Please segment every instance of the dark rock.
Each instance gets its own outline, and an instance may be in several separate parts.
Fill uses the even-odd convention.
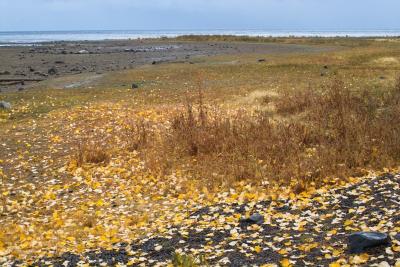
[[[383,76],[380,76],[381,81],[382,80],[387,79]]]
[[[153,61],[152,64],[152,65],[156,65],[157,63],[157,61]]]
[[[264,221],[264,216],[262,216],[262,215],[258,213],[256,213],[252,214],[249,218],[243,218],[240,220],[242,223],[251,224],[262,224]]]
[[[0,71],[0,75],[9,75],[12,74],[8,71]]]
[[[48,72],[49,75],[56,75],[58,72],[56,68],[54,67],[53,67],[49,69]]]
[[[61,54],[65,54],[63,55],[67,54],[67,51],[63,50],[62,49]]]
[[[395,239],[399,241],[400,241],[400,233],[399,233],[395,235],[394,238]]]
[[[19,91],[24,91],[24,88],[23,87],[19,87],[18,90]]]
[[[37,71],[33,73],[36,75],[38,75],[43,77],[47,77],[49,75],[44,73]]]
[[[63,61],[55,61],[55,64],[65,64],[65,62]]]
[[[77,67],[73,67],[75,68],[70,69],[70,71],[74,72],[79,71],[81,70]]]
[[[391,242],[388,235],[384,233],[374,232],[359,232],[357,233],[352,234],[348,237],[349,247],[350,253],[362,253],[365,249],[379,246],[383,245],[387,245]]]
[[[266,59],[258,59],[258,62],[266,62]]]
[[[324,67],[324,69],[328,69],[329,68],[326,64]]]
[[[0,101],[0,109],[5,109],[7,110],[11,109],[11,104],[7,102],[3,101]]]
[[[26,74],[24,72],[20,71],[16,71],[15,74],[17,76],[26,76]]]
[[[134,89],[138,89],[139,87],[140,86],[136,83],[132,83],[131,88]]]
[[[31,72],[35,72],[35,69],[31,67],[29,67],[29,71]]]

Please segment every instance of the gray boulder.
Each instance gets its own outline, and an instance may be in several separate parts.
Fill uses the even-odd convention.
[[[348,238],[349,247],[350,253],[361,253],[366,249],[383,245],[387,245],[390,243],[390,239],[388,235],[384,233],[374,232],[356,232],[358,233],[351,234]]]
[[[245,218],[241,218],[240,222],[246,224],[262,224],[264,221],[264,216],[258,213],[255,213],[250,216],[251,217]]]
[[[11,104],[7,102],[3,101],[0,101],[0,109],[5,109],[7,110],[11,109]]]

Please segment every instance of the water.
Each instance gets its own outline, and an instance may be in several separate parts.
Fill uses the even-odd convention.
[[[125,31],[40,31],[0,32],[0,46],[16,45],[27,46],[38,44],[42,42],[65,41],[82,41],[86,40],[90,41],[107,40],[135,39],[144,38],[177,37],[177,36],[193,34],[198,35],[235,35],[239,36],[244,35],[250,36],[277,37],[286,37],[290,36],[301,37],[343,37],[347,36],[352,37],[391,37],[400,36],[400,29],[396,30],[389,30],[166,30],[144,31],[135,30]]]

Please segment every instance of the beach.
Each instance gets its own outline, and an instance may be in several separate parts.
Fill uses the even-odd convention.
[[[101,75],[108,72],[137,68],[143,66],[170,63],[180,63],[195,64],[199,58],[221,55],[268,54],[305,53],[326,51],[327,47],[320,47],[305,45],[262,43],[196,42],[177,42],[172,40],[158,39],[148,40],[125,40],[103,41],[73,41],[42,43],[29,46],[21,46],[13,45],[0,47],[0,91],[5,92],[30,89],[41,81],[50,80],[56,78],[81,74]]]

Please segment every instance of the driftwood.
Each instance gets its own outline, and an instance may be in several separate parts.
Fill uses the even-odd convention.
[[[39,82],[44,80],[45,79],[25,78],[13,78],[15,79],[9,78],[11,79],[0,79],[0,82],[19,82],[30,81]]]
[[[3,85],[15,85],[19,84],[24,85],[26,81],[27,82],[39,82],[45,80],[43,79],[33,79],[29,78],[23,79],[19,78],[21,79],[0,79],[0,84]]]

